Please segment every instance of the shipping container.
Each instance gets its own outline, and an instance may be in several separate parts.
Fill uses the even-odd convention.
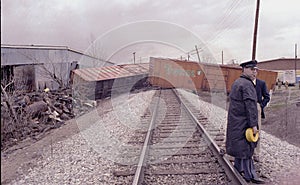
[[[149,67],[149,81],[151,85],[166,88],[180,88],[189,89],[195,91],[214,91],[230,93],[231,89],[231,84],[240,76],[242,71],[240,67],[234,67],[223,65],[214,64],[190,61],[185,61],[170,59],[159,58],[155,58],[151,57]],[[257,77],[265,81],[269,90],[274,88],[276,84],[277,72],[264,70],[259,70]]]

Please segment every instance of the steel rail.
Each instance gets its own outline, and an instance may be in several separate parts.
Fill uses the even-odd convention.
[[[180,96],[177,91],[173,89],[173,93],[174,93],[176,97],[182,105],[184,109],[188,114],[193,122],[198,126],[200,130],[203,134],[204,138],[208,145],[208,146],[211,150],[221,166],[223,167],[226,174],[228,178],[231,182],[230,183],[234,185],[247,185],[247,183],[239,173],[233,166],[231,162],[226,158],[218,146],[215,142],[211,137],[210,135],[188,107],[185,102],[181,100]],[[137,168],[135,174],[132,185],[140,185],[143,183],[144,179],[144,172],[146,165],[146,159],[148,155],[150,143],[150,140],[153,134],[153,128],[155,123],[154,123],[158,112],[159,102],[160,102],[160,98],[159,97],[156,103],[148,130],[143,147],[141,153]]]
[[[147,133],[143,147],[141,153],[138,164],[135,174],[134,179],[132,185],[138,185],[142,184],[144,177],[145,161],[147,157],[149,149],[150,141],[151,136],[152,138],[153,132],[153,127],[155,123],[154,124],[157,115],[160,99],[160,95],[161,91],[159,91],[159,97],[156,103],[155,107],[153,111],[153,116],[152,114],[151,120]]]
[[[239,173],[233,166],[231,162],[225,157],[223,153],[215,142],[210,136],[210,135],[188,107],[181,99],[180,96],[177,91],[173,90],[177,97],[181,102],[184,108],[188,113],[191,117],[194,122],[198,125],[204,135],[205,139],[208,144],[209,147],[213,152],[219,163],[220,164],[224,167],[225,172],[228,177],[232,182],[231,183],[235,185],[235,184],[240,185],[246,185],[248,184]]]

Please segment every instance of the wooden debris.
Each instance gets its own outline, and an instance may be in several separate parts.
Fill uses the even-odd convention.
[[[40,92],[32,92],[18,95],[14,94],[13,95],[1,94],[2,96],[5,95],[5,97],[1,98],[1,113],[2,117],[1,124],[1,149],[14,145],[16,140],[22,140],[29,137],[34,138],[41,137],[38,136],[51,129],[61,126],[64,122],[77,116],[79,116],[87,112],[97,106],[97,102],[92,100],[83,100],[74,98],[71,89],[64,89],[66,90],[54,91],[47,90]],[[8,105],[7,100],[10,100]]]

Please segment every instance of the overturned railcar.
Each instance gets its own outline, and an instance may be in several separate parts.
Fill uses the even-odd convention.
[[[116,94],[129,92],[134,89],[144,87],[147,82],[148,75],[149,71],[149,63],[145,64],[127,64],[95,68],[91,68],[77,69],[72,71],[72,85],[73,95],[81,98],[82,99],[86,99],[84,98],[95,100],[104,98],[110,96],[114,93]]]
[[[234,67],[223,65],[189,61],[184,61],[171,59],[157,58],[152,58],[151,56],[149,66],[149,80],[150,84],[154,86],[158,86],[164,88],[180,88],[189,89],[197,92],[202,91],[210,91],[223,92],[230,93],[232,84],[241,74],[241,67],[238,66]],[[269,90],[274,88],[276,84],[277,72],[260,69],[257,77],[265,81]]]

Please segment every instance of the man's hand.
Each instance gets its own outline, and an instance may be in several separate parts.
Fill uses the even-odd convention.
[[[254,126],[253,128],[252,126],[253,132],[253,133],[255,136],[257,132],[258,134],[258,130],[256,126]]]

